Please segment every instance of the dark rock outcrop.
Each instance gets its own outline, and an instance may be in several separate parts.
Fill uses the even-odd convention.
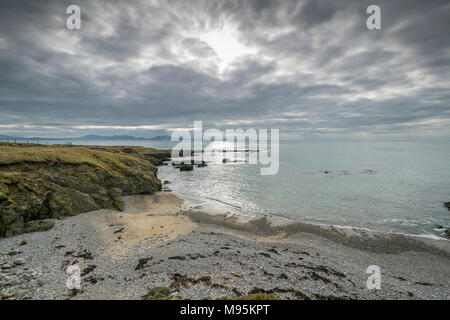
[[[193,165],[191,164],[183,164],[179,167],[180,169],[180,171],[192,171],[193,169]]]
[[[444,202],[444,206],[450,211],[450,202]]]
[[[450,239],[450,229],[446,229],[444,232],[445,237],[448,239]]]
[[[208,166],[207,165],[207,163],[205,161],[202,161],[202,162],[195,165],[199,168]]]

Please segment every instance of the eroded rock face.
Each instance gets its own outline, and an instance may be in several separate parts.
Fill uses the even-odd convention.
[[[47,195],[48,207],[49,212],[55,217],[56,216],[60,217],[67,216],[75,215],[80,212],[86,212],[95,210],[99,209],[99,205],[92,199],[90,195],[81,192],[73,188],[67,187],[51,192]]]
[[[115,148],[113,153],[93,151],[92,157],[96,161],[73,163],[61,162],[57,160],[30,162],[19,162],[5,165],[0,163],[0,237],[7,237],[26,232],[46,230],[52,227],[51,221],[34,222],[40,220],[74,215],[103,208],[118,210],[124,210],[124,204],[121,196],[135,194],[151,194],[161,190],[161,183],[156,176],[157,169],[152,163],[159,163],[168,156],[162,152],[152,161],[150,155],[123,155]],[[90,157],[89,149],[83,149]],[[60,151],[55,148],[55,153]]]

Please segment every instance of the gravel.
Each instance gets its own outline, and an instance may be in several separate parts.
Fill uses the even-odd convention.
[[[97,211],[79,215],[56,221],[53,230],[17,236],[0,240],[0,295],[2,299],[141,299],[151,288],[162,286],[170,288],[172,296],[194,299],[215,299],[261,292],[272,293],[286,299],[449,299],[450,287],[448,281],[450,277],[449,258],[427,252],[406,251],[394,254],[376,253],[348,247],[312,234],[299,233],[287,239],[261,239],[249,233],[234,231],[216,225],[202,224],[193,232],[171,239],[149,239],[132,246],[119,242],[112,244],[104,241],[90,222]],[[367,276],[366,270],[369,265],[379,265],[382,271],[382,290],[368,290],[366,286]],[[79,266],[81,273],[81,290],[70,289],[65,285],[70,275],[66,272],[71,264]],[[107,252],[111,245],[127,247],[126,255],[109,256]]]

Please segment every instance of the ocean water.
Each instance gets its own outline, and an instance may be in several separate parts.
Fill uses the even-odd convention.
[[[204,168],[196,168],[190,172],[181,172],[171,166],[160,167],[158,174],[161,180],[171,181],[169,187],[178,195],[209,210],[225,213],[252,216],[281,216],[305,222],[367,228],[384,231],[433,236],[442,236],[444,232],[437,227],[450,227],[450,212],[443,206],[443,202],[450,201],[450,141],[281,141],[279,146],[280,150],[280,165],[278,174],[271,176],[260,176],[260,165],[244,163],[211,164]],[[245,153],[241,153],[238,157],[245,157]]]
[[[171,166],[160,166],[158,173],[159,179],[171,181],[169,186],[174,193],[195,205],[200,205],[208,211],[241,215],[249,217],[267,216],[279,216],[306,222],[366,228],[384,231],[433,236],[442,236],[443,232],[438,226],[450,228],[450,211],[443,206],[443,202],[450,201],[450,141],[280,141],[279,173],[272,176],[260,176],[260,166],[243,162],[211,164],[203,168],[196,168],[190,172],[181,172]],[[140,145],[148,147],[170,149],[177,143],[169,141],[76,141],[77,144],[105,145]],[[239,152],[238,159],[245,159],[247,153]]]

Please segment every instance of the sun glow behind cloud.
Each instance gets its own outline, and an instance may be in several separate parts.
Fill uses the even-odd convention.
[[[248,47],[239,41],[239,37],[238,32],[230,27],[226,26],[219,30],[214,30],[200,36],[200,39],[205,42],[214,50],[217,55],[218,59],[218,68],[221,73],[234,61],[238,58],[247,55],[256,53],[255,49]]]

